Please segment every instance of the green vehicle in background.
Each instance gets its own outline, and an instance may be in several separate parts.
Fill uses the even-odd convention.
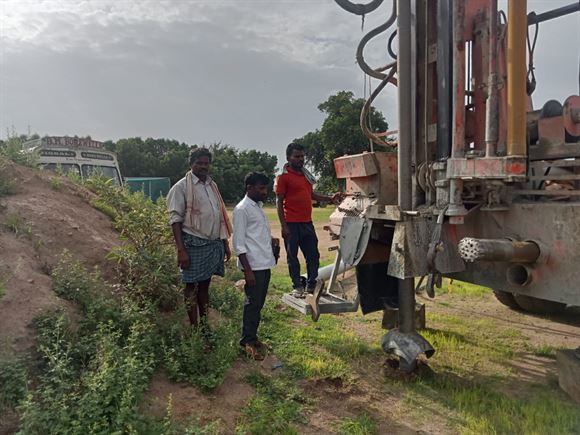
[[[171,186],[170,179],[167,177],[125,177],[125,184],[131,192],[143,191],[145,195],[149,197],[155,202],[160,196],[166,196],[169,191]]]

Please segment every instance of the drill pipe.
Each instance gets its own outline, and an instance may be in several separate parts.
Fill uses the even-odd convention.
[[[529,241],[522,242],[520,241],[513,241],[506,239],[477,239],[468,237],[461,240],[458,245],[459,254],[465,262],[486,261],[497,261],[521,263],[533,263],[540,257],[540,248],[536,243]]]

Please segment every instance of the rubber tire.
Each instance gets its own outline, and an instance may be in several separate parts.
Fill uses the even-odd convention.
[[[500,290],[493,290],[494,295],[499,302],[508,307],[515,310],[520,310],[522,309],[518,303],[516,301],[513,294],[512,293]]]
[[[537,298],[525,295],[517,294],[513,294],[514,299],[521,309],[531,313],[538,314],[557,314],[562,312],[566,308],[566,304],[558,302],[550,301]]]

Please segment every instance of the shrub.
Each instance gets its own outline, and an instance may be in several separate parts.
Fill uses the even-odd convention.
[[[15,358],[2,358],[0,361],[0,411],[4,408],[8,407],[13,408],[19,405],[25,398],[27,394],[27,385],[28,381],[26,368],[22,361]]]

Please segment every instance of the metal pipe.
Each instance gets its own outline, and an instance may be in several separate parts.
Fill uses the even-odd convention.
[[[488,12],[489,26],[488,67],[489,71],[488,78],[488,97],[486,107],[485,141],[486,145],[486,157],[494,157],[496,153],[497,143],[499,139],[498,86],[497,61],[497,25],[498,19],[497,0],[491,0]]]
[[[399,45],[397,61],[398,65],[398,106],[399,128],[398,163],[398,205],[404,211],[412,210],[412,178],[411,165],[412,157],[411,152],[412,148],[413,120],[412,112],[414,108],[414,101],[412,101],[412,67],[412,34],[411,21],[412,15],[411,4],[410,0],[397,0],[398,17],[397,24],[398,41]],[[414,318],[415,300],[413,279],[404,279],[399,281],[399,298],[400,332],[405,333],[411,333],[415,331]]]
[[[460,0],[455,0],[453,3],[453,42],[454,46],[453,57],[453,109],[454,114],[453,125],[453,132],[452,155],[455,159],[464,157],[465,139],[465,132],[464,128],[465,122],[465,45],[464,28],[465,2]]]
[[[580,2],[576,2],[576,3],[565,6],[539,14],[532,12],[527,15],[527,24],[530,25],[543,22],[580,11]]]
[[[437,4],[437,25],[438,29],[437,50],[437,156],[437,160],[443,160],[449,157],[451,153],[451,137],[452,133],[451,116],[452,98],[453,92],[452,85],[453,81],[452,72],[452,18],[449,13],[451,0],[439,0]]]
[[[507,156],[527,156],[526,137],[526,50],[527,20],[526,12],[527,8],[527,0],[510,0],[508,6],[508,39],[507,62],[508,119]]]
[[[458,245],[459,254],[463,260],[467,262],[484,261],[493,261],[519,263],[533,263],[539,258],[541,253],[540,248],[537,244],[531,241],[519,242],[521,241],[513,241],[506,239],[487,239],[463,238]]]
[[[325,282],[330,279],[335,266],[334,264],[333,264],[318,268],[318,274],[317,279]],[[347,266],[341,261],[336,273],[338,275],[354,268],[356,266],[352,265]],[[307,277],[307,273],[300,276],[304,279],[308,278]]]

